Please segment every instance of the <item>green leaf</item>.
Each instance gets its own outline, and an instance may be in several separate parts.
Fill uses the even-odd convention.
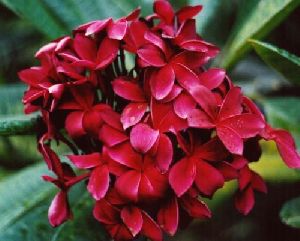
[[[220,46],[224,44],[227,37],[228,36],[232,26],[231,21],[231,16],[235,9],[235,3],[231,0],[224,1],[216,0],[191,0],[188,2],[192,5],[203,5],[203,8],[196,18],[197,22],[197,29],[200,34],[204,39]]]
[[[50,194],[54,190],[53,186],[48,183],[42,181],[41,175],[47,173],[46,169],[46,165],[43,163],[41,163],[25,169],[24,169],[18,173],[13,175],[8,178],[1,181],[0,184],[0,197],[1,195],[0,204],[0,233],[2,233],[19,218],[25,213]],[[1,240],[9,240],[7,239],[0,239]]]
[[[254,48],[257,53],[269,66],[273,68],[278,72],[283,75],[286,79],[295,84],[299,84],[300,86],[300,58],[284,50],[270,44],[262,42],[255,40],[249,40],[249,41]]]
[[[0,2],[9,8],[21,17],[25,19],[34,25],[38,29],[47,36],[51,38],[56,38],[66,33],[67,29],[65,25],[56,18],[47,6],[42,1],[38,0],[0,0]]]
[[[261,104],[263,105],[267,120],[272,126],[289,130],[295,138],[299,149],[300,147],[300,124],[299,126],[300,120],[300,98],[294,97],[278,97],[274,98],[270,98],[261,100]]]
[[[0,105],[0,119],[2,115],[7,115],[22,114],[23,112],[23,108],[22,99],[25,89],[26,91],[26,86],[22,84],[9,84],[5,85],[0,85],[0,94],[1,98]]]
[[[224,68],[230,68],[250,49],[250,45],[246,42],[249,38],[260,39],[264,37],[273,29],[283,20],[300,4],[300,0],[244,0],[240,6],[239,13],[232,32],[228,40],[224,49],[221,54],[219,61],[216,62]]]
[[[299,228],[300,228],[300,197],[293,199],[285,203],[283,207],[280,212],[280,215],[282,222],[292,227]]]
[[[0,233],[0,240],[19,241],[66,241],[64,240],[73,241],[93,241],[108,240],[106,233],[98,222],[92,217],[93,201],[89,194],[87,193],[85,184],[81,183],[72,188],[69,193],[70,204],[74,213],[74,219],[63,224],[55,229],[50,226],[47,216],[48,209],[54,195],[53,192],[40,202],[36,204],[33,208],[26,210],[24,214],[17,219],[16,219],[14,223]],[[48,183],[47,185],[52,185]]]

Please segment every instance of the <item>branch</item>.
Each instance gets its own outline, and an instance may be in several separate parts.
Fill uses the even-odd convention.
[[[35,115],[33,116],[26,116],[22,115],[22,116],[2,117],[0,119],[0,136],[22,135],[25,135],[36,134],[40,121],[41,121],[40,116]]]

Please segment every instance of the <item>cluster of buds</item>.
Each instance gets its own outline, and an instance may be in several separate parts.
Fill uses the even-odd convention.
[[[156,0],[154,4],[154,14],[141,19],[139,9],[118,20],[108,19],[89,22],[76,28],[73,32],[73,37],[62,37],[42,47],[35,55],[41,65],[24,70],[19,73],[20,79],[30,86],[23,97],[26,113],[41,111],[46,130],[39,134],[38,148],[49,168],[57,177],[43,176],[44,180],[55,184],[60,189],[49,207],[49,220],[52,226],[58,226],[73,216],[68,200],[68,191],[77,183],[85,181],[88,191],[95,200],[94,217],[103,225],[115,241],[131,240],[141,235],[155,241],[161,241],[164,233],[173,236],[179,228],[183,228],[195,218],[205,219],[212,217],[209,208],[201,198],[210,197],[229,180],[238,180],[235,204],[238,211],[247,215],[254,205],[256,192],[266,192],[266,186],[262,178],[249,167],[249,163],[259,160],[261,154],[260,139],[276,141],[279,152],[288,167],[300,168],[300,159],[292,136],[284,130],[274,129],[267,124],[263,115],[253,101],[243,95],[240,88],[233,84],[223,69],[214,68],[206,69],[205,64],[220,52],[217,47],[203,40],[196,32],[195,17],[201,10],[202,6],[187,6],[175,12],[167,0]],[[74,154],[66,156],[71,162],[62,162],[50,146],[50,140],[64,142]]]

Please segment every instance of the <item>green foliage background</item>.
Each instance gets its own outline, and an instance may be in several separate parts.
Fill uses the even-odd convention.
[[[39,117],[35,116],[24,117],[22,110],[21,98],[26,87],[17,80],[17,71],[35,64],[33,57],[35,51],[47,41],[72,32],[72,28],[82,23],[111,16],[115,18],[125,15],[136,7],[141,6],[144,14],[150,14],[153,0],[0,0],[0,129],[0,240],[7,241],[91,241],[108,240],[100,225],[91,217],[92,202],[82,186],[72,190],[71,201],[74,207],[75,217],[74,221],[67,223],[56,229],[51,228],[47,220],[47,209],[56,189],[41,180],[40,175],[47,173],[46,168],[36,150],[35,126]],[[222,47],[222,53],[212,65],[225,67],[234,81],[243,87],[244,92],[256,100],[262,108],[271,124],[291,131],[300,147],[300,48],[299,24],[300,20],[300,0],[172,0],[176,8],[186,5],[204,4],[204,9],[197,19],[198,32],[206,39]],[[265,151],[259,163],[254,163],[253,168],[267,180],[269,185],[269,195],[259,196],[254,211],[247,217],[241,216],[234,210],[232,196],[236,187],[236,183],[230,183],[211,200],[207,200],[215,215],[209,222],[193,222],[190,228],[167,240],[203,241],[268,240],[300,240],[300,199],[295,197],[300,196],[300,171],[286,168],[275,151],[275,145],[262,143]],[[60,153],[64,154],[64,149],[59,147]]]

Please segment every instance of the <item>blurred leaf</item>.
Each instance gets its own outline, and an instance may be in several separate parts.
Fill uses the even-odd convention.
[[[26,86],[22,84],[13,84],[9,85],[0,85],[0,94],[1,98],[0,105],[0,119],[2,115],[7,115],[22,114],[23,112],[23,108],[22,99]]]
[[[267,120],[271,125],[278,128],[282,128],[290,131],[296,140],[299,149],[300,147],[300,124],[299,126],[300,120],[300,98],[294,97],[277,97],[275,98],[270,98],[261,100],[262,105],[263,105]]]
[[[258,55],[270,66],[283,75],[286,79],[295,84],[299,84],[300,86],[300,58],[284,50],[270,44],[262,42],[255,40],[249,40],[249,41],[254,48]]]
[[[273,29],[283,20],[300,4],[300,0],[244,0],[240,6],[240,8],[236,22],[232,32],[220,57],[218,64],[227,69],[232,67],[250,48],[249,43],[247,43],[248,38],[260,39],[264,37]]]
[[[235,67],[230,74],[230,76],[234,83],[242,88],[244,94],[254,99],[261,97],[262,95],[266,95],[278,90],[287,84],[284,78],[276,72],[270,68],[260,59],[256,56],[249,55],[242,60],[238,62],[238,63]]]
[[[13,223],[19,218],[26,212],[32,208],[39,202],[47,196],[54,190],[53,186],[46,183],[41,180],[41,175],[46,173],[46,166],[43,162],[34,166],[24,169],[18,173],[13,175],[6,179],[0,182],[0,197],[1,195],[0,204],[0,233],[2,233]]]
[[[218,0],[190,0],[188,4],[195,5],[203,5],[203,9],[198,15],[196,19],[197,21],[197,29],[200,34],[204,39],[220,46],[224,44],[230,31],[232,26],[231,21],[231,16],[235,9],[235,5],[233,0],[222,1]]]
[[[19,241],[43,241],[47,240],[56,241],[100,241],[108,240],[105,235],[105,232],[97,221],[92,217],[92,206],[93,202],[92,199],[87,192],[84,183],[77,185],[70,190],[69,196],[70,204],[74,212],[74,219],[65,223],[59,227],[55,228],[55,229],[51,227],[48,221],[47,214],[50,203],[54,195],[52,191],[49,195],[38,203],[32,208],[25,211],[23,215],[16,219],[14,223],[0,233],[0,240]],[[52,186],[48,182],[47,185]]]
[[[67,32],[71,32],[72,29],[77,26],[86,22],[98,19],[101,19],[109,17],[120,17],[124,12],[124,10],[119,8],[113,1],[93,0],[84,0],[86,1],[78,0],[67,0],[63,1],[59,0],[42,0],[47,7],[51,10],[57,19],[64,23],[67,27]]]
[[[277,97],[275,98],[270,98],[262,100],[261,103],[263,104],[267,119],[269,123],[273,126],[278,128],[282,128],[290,131],[295,139],[297,145],[300,149],[300,125],[299,127],[300,119],[300,98],[294,97]]]
[[[13,168],[23,167],[24,166],[40,159],[40,156],[37,151],[36,144],[36,136],[7,136],[8,134],[17,134],[17,132],[25,134],[29,132],[31,135],[36,133],[32,120],[36,121],[36,117],[32,116],[28,116],[22,115],[23,111],[22,97],[25,90],[26,86],[21,84],[12,84],[10,85],[2,85],[0,88],[0,94],[1,98],[0,107],[0,163],[6,167]],[[12,128],[14,129],[14,133],[13,133],[8,130]]]
[[[285,203],[283,207],[280,212],[280,215],[282,222],[292,227],[299,228],[300,228],[300,197],[293,199]]]
[[[0,0],[0,2],[9,8],[21,17],[25,19],[31,23],[47,36],[51,38],[55,38],[66,33],[66,28],[49,10],[42,1],[36,0]]]

